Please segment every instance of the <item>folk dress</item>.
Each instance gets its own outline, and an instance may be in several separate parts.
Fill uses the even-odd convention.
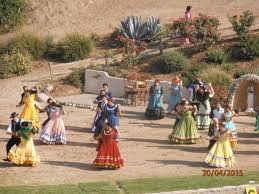
[[[233,167],[235,164],[235,158],[233,153],[231,147],[230,143],[228,139],[228,135],[227,133],[221,134],[218,131],[217,134],[217,141],[214,145],[210,150],[209,153],[206,158],[205,161],[209,166],[218,167],[223,167],[221,168],[228,167]]]
[[[171,143],[182,144],[194,144],[200,142],[201,138],[198,132],[197,128],[196,123],[192,115],[192,111],[188,110],[185,110],[183,113],[181,120],[177,123],[172,132],[169,136],[169,140]]]
[[[39,164],[40,163],[40,159],[38,155],[36,153],[34,145],[32,135],[33,137],[33,130],[31,125],[28,125],[28,126],[19,130],[18,133],[21,137],[21,141],[15,151],[11,150],[10,151],[8,155],[8,159],[12,162],[18,165],[24,165],[35,166]]]
[[[171,94],[169,100],[168,112],[172,112],[174,109],[176,105],[177,104],[181,102],[182,96],[182,86],[180,85],[172,84],[171,87]]]
[[[97,156],[93,162],[95,167],[102,168],[118,169],[124,165],[124,161],[121,156],[117,143],[115,139],[117,134],[115,130],[114,129],[109,132],[109,133],[104,131],[101,136],[99,140],[99,146],[97,150],[98,152]]]
[[[66,137],[65,126],[62,118],[61,117],[61,116],[64,112],[62,108],[58,107],[51,107],[50,110],[49,115],[50,113],[50,119],[43,127],[40,137],[40,141],[46,144],[66,144]]]
[[[106,113],[108,116],[108,122],[111,126],[113,128],[117,130],[118,132],[119,128],[119,118],[118,113],[119,115],[119,109],[118,105],[108,105],[105,107],[105,111],[108,113]]]
[[[229,129],[230,130],[230,134],[229,139],[232,149],[236,148],[237,144],[237,129],[233,121],[233,118],[235,114],[233,111],[227,111],[229,112],[225,112],[223,116],[225,123],[224,129],[225,127],[225,129]]]

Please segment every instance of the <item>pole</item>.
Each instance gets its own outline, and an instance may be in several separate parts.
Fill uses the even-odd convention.
[[[52,68],[51,67],[51,62],[48,63],[49,67],[49,71],[51,80],[53,80]]]

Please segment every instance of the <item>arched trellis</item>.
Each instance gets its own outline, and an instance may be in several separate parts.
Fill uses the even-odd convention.
[[[241,82],[241,81],[245,80],[243,81],[254,81],[259,82],[259,76],[258,76],[254,74],[247,74],[245,75],[244,75],[234,81],[229,88],[228,93],[228,104],[230,104],[233,108],[233,105],[235,97],[236,90],[237,90]]]

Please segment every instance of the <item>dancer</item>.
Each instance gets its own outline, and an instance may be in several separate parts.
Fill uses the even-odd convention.
[[[28,87],[27,86],[23,86],[23,93],[21,95],[21,99],[18,105],[16,106],[18,107],[22,105],[23,103],[23,99],[26,92],[30,93],[31,97],[32,95],[34,100],[36,99],[36,96],[38,92],[38,88],[37,87],[31,88],[33,89],[28,89]]]
[[[52,98],[48,98],[47,102],[47,106],[43,109],[40,110],[41,114],[43,112],[47,112],[47,119],[42,123],[42,127],[44,127],[46,124],[46,122],[47,124],[50,119],[51,105],[53,101],[53,99]]]
[[[50,118],[48,122],[43,126],[40,137],[40,141],[43,143],[48,144],[66,144],[66,137],[65,126],[61,116],[64,112],[63,107],[54,101],[52,101],[49,107],[49,116]]]
[[[257,107],[255,108],[256,114],[256,125],[255,123],[256,128],[255,131],[259,131],[259,107]]]
[[[115,105],[114,103],[114,99],[112,98],[111,97],[108,101],[107,106],[105,108],[106,113],[108,117],[108,122],[111,126],[112,128],[116,130],[117,135],[116,139],[118,140],[119,134],[119,116],[121,116],[121,114],[120,110],[119,105]]]
[[[96,101],[98,104],[101,100],[102,102],[102,96],[106,96],[107,100],[108,99],[110,98],[103,89],[102,91],[101,89],[100,94],[96,97]]]
[[[112,128],[110,124],[108,123],[107,122],[104,126],[104,129],[102,133],[98,136],[99,144],[97,149],[98,153],[96,158],[94,161],[94,166],[100,168],[104,168],[117,169],[123,166],[124,164],[124,162],[122,158],[121,157],[119,149],[116,141],[115,140],[116,134],[116,130]]]
[[[40,162],[39,156],[37,156],[34,146],[32,135],[34,134],[34,130],[32,126],[32,123],[27,121],[23,121],[22,123],[21,121],[20,127],[17,134],[21,136],[21,141],[15,152],[11,150],[10,151],[8,155],[8,159],[12,162],[18,165],[26,165],[35,166],[39,164]]]
[[[28,121],[31,121],[34,129],[38,131],[41,127],[41,125],[38,114],[38,110],[42,110],[41,109],[37,103],[35,102],[34,97],[35,96],[31,95],[27,90],[24,94],[21,105],[20,103],[17,107],[24,105],[24,107],[21,114],[20,115],[20,119]]]
[[[209,144],[208,149],[210,150],[216,142],[216,140],[214,138],[216,135],[218,131],[219,127],[219,119],[215,117],[213,119],[213,123],[210,125],[208,135]]]
[[[197,99],[199,102],[199,106],[198,111],[199,109],[197,116],[197,125],[198,129],[202,130],[207,129],[208,129],[211,121],[210,118],[211,108],[209,99],[213,97],[214,95],[214,90],[211,84],[209,82],[207,91],[206,92],[205,87],[200,87],[198,91],[197,92]]]
[[[228,139],[228,136],[229,130],[224,128],[224,124],[220,122],[219,126],[219,130],[214,138],[216,140],[217,140],[213,147],[210,149],[209,153],[206,158],[205,161],[209,166],[225,168],[226,167],[233,167],[235,163],[235,158],[231,148],[230,143]]]
[[[156,120],[157,119],[161,119],[165,116],[163,106],[163,89],[161,85],[160,87],[160,83],[159,80],[155,80],[154,85],[150,87],[150,96],[148,106],[146,110],[145,115],[148,119],[152,119]]]
[[[235,112],[232,109],[230,105],[227,105],[225,111],[224,115],[223,116],[223,120],[225,123],[225,128],[229,130],[230,131],[230,135],[229,139],[230,143],[232,149],[235,149],[237,145],[237,130],[235,125],[233,121],[233,117],[235,116]]]
[[[183,100],[181,103],[183,113],[182,116],[181,120],[178,123],[174,128],[172,132],[169,136],[169,139],[171,143],[184,144],[194,144],[199,142],[200,140],[200,136],[197,129],[196,123],[192,115],[192,113],[197,111],[197,108],[194,106],[190,106],[186,100]]]
[[[179,122],[182,118],[182,110],[181,103],[177,103],[175,106],[175,110],[174,110],[176,113],[176,118],[173,128],[174,130],[175,127]]]
[[[7,129],[7,134],[11,135],[11,140],[10,138],[7,144],[6,145],[6,149],[7,155],[8,157],[9,152],[14,145],[18,146],[19,145],[21,141],[21,137],[17,135],[18,129],[19,129],[17,125],[19,125],[19,120],[18,115],[20,115],[15,112],[13,112],[10,117],[11,120]],[[5,161],[11,161],[7,158],[3,159]]]
[[[97,136],[100,132],[100,131],[103,127],[103,123],[104,123],[106,116],[105,118],[105,113],[104,111],[108,101],[107,100],[107,96],[105,95],[103,95],[99,98],[101,99],[98,103],[98,105],[96,109],[96,114],[94,118],[94,120],[92,126],[92,131],[95,132],[95,136]]]
[[[176,76],[173,80],[172,78],[171,89],[171,94],[169,100],[168,112],[171,113],[174,109],[176,104],[181,102],[182,94],[182,79],[181,81],[180,76]]]
[[[109,87],[107,83],[103,83],[102,86],[102,90],[106,93],[107,97],[107,99],[111,98],[112,97],[112,93],[109,89]]]

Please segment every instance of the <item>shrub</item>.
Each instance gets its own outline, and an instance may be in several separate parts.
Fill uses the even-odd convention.
[[[220,35],[218,31],[219,21],[217,18],[208,16],[203,14],[199,14],[199,16],[194,18],[192,19],[194,20],[187,20],[183,18],[181,18],[178,20],[174,21],[173,27],[172,27],[174,34],[179,34],[184,37],[188,37],[196,46],[199,50],[205,50],[212,45],[218,42],[220,37]]]
[[[243,12],[243,15],[237,16],[236,15],[229,18],[229,20],[232,25],[233,29],[236,33],[240,40],[244,40],[249,33],[249,28],[253,25],[255,21],[255,17],[252,12],[247,10]]]
[[[22,24],[25,18],[25,12],[27,5],[27,0],[0,0],[0,33],[4,33],[12,31],[17,27]]]
[[[155,68],[159,69],[161,72],[162,73],[168,74],[169,73],[181,71],[185,69],[187,65],[187,61],[186,57],[182,54],[178,52],[174,51],[172,52],[166,53],[161,56],[154,64]]]
[[[43,56],[47,51],[48,45],[49,43],[47,38],[44,39],[34,35],[30,34],[23,34],[13,38],[9,43],[1,48],[1,52],[9,52],[13,50],[18,50],[21,52],[29,53],[34,59],[38,59],[38,58]]]
[[[6,53],[2,54],[0,57],[0,77],[1,79],[11,77],[17,75],[23,75],[29,73],[31,70],[32,64],[30,55],[26,53],[23,53],[18,50],[13,50],[13,51]]]
[[[85,80],[85,69],[83,68],[78,68],[76,69],[65,78],[64,81],[65,83],[76,87],[77,88],[82,88],[84,84]]]
[[[199,63],[198,64],[194,64],[194,65],[187,69],[182,72],[183,83],[185,86],[189,86],[194,79],[199,75],[201,71],[206,69],[208,68],[207,64]]]
[[[231,76],[227,73],[223,71],[218,68],[210,68],[205,70],[204,70],[199,73],[199,77],[206,83],[207,83],[211,82],[213,86],[219,86],[223,88],[223,89],[227,89],[230,85],[232,81],[232,80]]]
[[[83,35],[81,35],[77,33],[73,33],[66,36],[66,37],[59,41],[56,47],[56,55],[64,62],[70,62],[84,59],[89,56],[92,51],[94,46],[92,40],[89,38]]]
[[[235,44],[232,49],[231,52],[231,57],[235,59],[251,60],[254,59],[259,56],[259,38],[254,36],[247,36],[245,41],[241,41]]]
[[[231,73],[234,71],[235,67],[235,65],[231,63],[227,63],[229,64],[224,64],[221,66],[222,70],[226,72]]]
[[[225,53],[222,49],[211,49],[206,52],[208,62],[217,63],[217,64],[221,64],[225,63],[226,59],[227,59],[227,55]]]
[[[236,79],[237,79],[244,75],[248,74],[250,72],[248,70],[244,69],[240,69],[236,71],[233,76],[235,80]]]

